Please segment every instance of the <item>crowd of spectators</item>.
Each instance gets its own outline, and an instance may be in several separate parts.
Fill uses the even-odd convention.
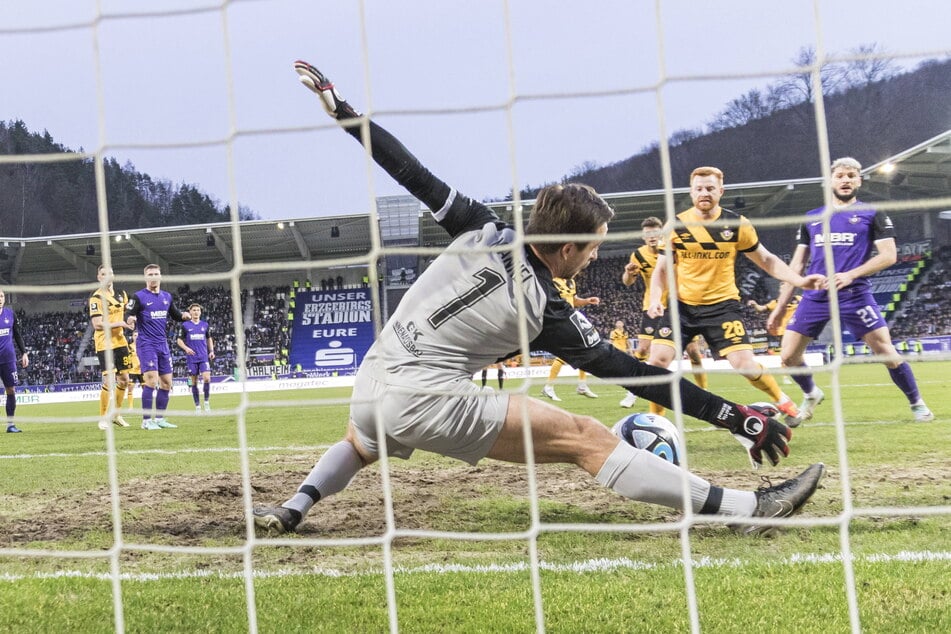
[[[24,386],[71,382],[97,382],[101,376],[97,367],[82,367],[80,359],[94,356],[89,321],[85,310],[29,314],[17,310],[17,317],[24,340],[31,353],[31,366],[20,374]],[[644,288],[640,280],[627,288],[620,281],[628,254],[603,255],[576,278],[578,297],[599,296],[601,305],[584,307],[582,311],[603,336],[607,336],[617,320],[623,320],[629,333],[640,332]],[[290,286],[277,287],[259,287],[241,290],[240,313],[244,326],[248,366],[286,364],[290,341],[287,316]],[[951,333],[951,247],[945,247],[936,254],[929,274],[917,289],[914,298],[905,301],[899,308],[891,325],[893,338],[902,339]],[[231,374],[237,364],[234,322],[230,289],[219,287],[192,288],[185,284],[174,291],[177,305],[185,311],[193,301],[203,305],[203,317],[212,327],[216,356],[212,364],[212,374]],[[757,313],[745,304],[750,298],[764,305],[775,295],[766,276],[744,258],[737,258],[737,281],[742,293],[743,315],[748,332],[760,332],[765,329],[766,314]],[[169,334],[175,376],[185,376],[185,355],[174,343],[180,331],[177,324],[171,324]],[[321,289],[343,288],[342,280],[329,279],[318,282]]]
[[[76,352],[83,338],[89,322],[86,312],[82,310],[67,312],[51,312],[34,315],[28,315],[17,309],[16,314],[18,329],[30,354],[30,368],[19,370],[20,382],[25,385],[43,385],[52,383],[75,382],[82,381],[87,373],[78,369],[76,361]]]
[[[917,287],[915,297],[902,303],[897,311],[890,328],[891,333],[894,339],[914,338],[947,334],[951,333],[951,247],[944,247],[934,255],[933,263],[925,281]]]
[[[95,357],[90,321],[86,309],[67,312],[28,313],[17,309],[18,328],[30,353],[30,366],[19,371],[21,385],[26,386],[95,382],[102,380],[98,366],[84,364],[82,359]],[[248,355],[248,365],[281,363],[290,344],[286,316],[288,287],[257,287],[250,291],[241,290],[240,314],[243,321],[248,314],[248,302],[252,302],[251,320],[244,324],[247,351],[256,351],[257,356]],[[211,363],[213,374],[232,374],[237,363],[234,321],[230,288],[204,287],[193,289],[187,284],[173,291],[176,305],[185,312],[192,303],[201,304],[203,311],[202,318],[210,324],[216,357]],[[169,320],[168,333],[175,377],[186,376],[185,354],[175,343],[181,332],[179,322]]]

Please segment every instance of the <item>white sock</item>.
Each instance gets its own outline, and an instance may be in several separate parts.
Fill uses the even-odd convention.
[[[688,479],[692,506],[695,513],[702,508],[710,489],[710,483],[646,451],[637,449],[624,442],[619,442],[596,476],[597,481],[626,497],[634,500],[658,504],[680,510],[684,510],[684,504],[681,479],[685,474]]]
[[[692,511],[699,514],[711,493],[711,483],[649,452],[637,449],[624,442],[620,442],[608,458],[596,477],[598,482],[633,500],[658,504],[679,510],[684,510],[681,477],[688,477]],[[710,513],[750,516],[755,508],[755,495],[750,492],[716,487],[723,494],[718,508],[708,509]]]
[[[299,488],[297,493],[281,506],[299,511],[303,517],[316,502],[342,490],[347,486],[357,472],[363,467],[363,463],[353,445],[346,441],[340,441],[328,449],[321,457]]]

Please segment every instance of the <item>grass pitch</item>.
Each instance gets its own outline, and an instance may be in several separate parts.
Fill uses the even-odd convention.
[[[689,468],[721,485],[755,489],[762,475],[782,479],[819,460],[829,467],[824,485],[799,517],[817,522],[789,527],[772,539],[741,538],[716,522],[686,527],[677,512],[629,501],[603,489],[578,468],[545,464],[534,471],[539,505],[530,504],[530,477],[525,467],[485,461],[476,468],[424,453],[391,464],[393,524],[389,524],[378,464],[360,473],[347,490],[319,504],[294,535],[282,540],[248,540],[245,501],[270,505],[284,500],[299,484],[323,449],[343,436],[349,390],[290,391],[251,395],[245,408],[237,396],[215,396],[212,415],[194,415],[189,398],[172,399],[177,430],[114,429],[116,488],[111,485],[106,441],[93,420],[95,403],[21,407],[24,433],[0,438],[0,632],[112,632],[120,625],[129,632],[247,632],[252,612],[261,632],[368,632],[389,630],[388,579],[392,581],[399,629],[406,632],[524,632],[536,630],[533,574],[538,574],[541,615],[549,632],[690,631],[689,598],[694,599],[702,631],[849,632],[855,618],[865,632],[951,631],[951,507],[951,362],[914,363],[921,389],[938,420],[917,424],[881,364],[849,366],[841,372],[841,402],[833,398],[829,373],[816,377],[828,396],[814,420],[795,430],[791,456],[778,467],[752,472],[741,448],[729,435],[693,419],[684,419]],[[566,409],[592,414],[608,425],[631,411],[620,409],[621,388],[593,382],[599,400],[577,396],[570,381],[558,386]],[[710,389],[742,403],[760,400],[760,394],[736,375],[712,374]],[[238,418],[247,430],[249,492],[243,489]],[[834,424],[836,407],[843,411],[844,427]],[[783,386],[796,399],[797,386]]]

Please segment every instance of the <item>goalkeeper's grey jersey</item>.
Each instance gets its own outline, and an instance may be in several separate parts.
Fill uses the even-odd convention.
[[[363,361],[368,371],[387,383],[418,388],[471,375],[484,366],[522,352],[519,341],[519,324],[524,325],[531,350],[546,350],[575,367],[604,378],[636,376],[646,373],[648,368],[601,339],[587,319],[560,297],[547,267],[525,246],[513,246],[515,230],[501,221],[491,209],[460,194],[433,175],[388,132],[370,120],[369,129],[373,160],[431,209],[434,218],[455,240],[410,287]],[[360,126],[344,128],[357,139],[361,138]]]
[[[420,387],[420,379],[443,380],[468,376],[485,366],[519,352],[519,323],[525,324],[528,341],[535,340],[542,328],[547,295],[532,267],[524,261],[516,263],[513,252],[488,252],[487,247],[503,247],[513,242],[514,230],[488,221],[481,228],[463,233],[436,259],[407,292],[367,356],[367,360],[382,364],[387,372],[387,382]],[[519,295],[524,309],[520,320]]]

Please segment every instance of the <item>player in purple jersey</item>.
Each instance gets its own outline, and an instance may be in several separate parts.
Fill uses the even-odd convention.
[[[209,324],[201,319],[202,311],[201,305],[193,302],[188,309],[190,320],[183,322],[181,333],[177,341],[177,346],[186,353],[186,361],[196,413],[200,413],[202,409],[197,380],[201,376],[203,387],[204,411],[210,411],[210,361],[215,358],[213,337],[211,337]]]
[[[14,424],[14,416],[16,408],[16,399],[15,388],[19,382],[17,367],[17,361],[25,369],[29,364],[29,358],[21,335],[17,329],[17,321],[14,311],[10,308],[5,306],[5,293],[0,289],[0,379],[4,387],[6,397],[5,408],[7,419],[6,433],[18,433],[22,431]],[[20,353],[20,358],[15,354],[18,349]]]
[[[165,419],[172,382],[172,365],[166,329],[168,316],[183,322],[191,318],[188,314],[181,311],[175,306],[172,294],[161,289],[161,270],[158,264],[148,264],[144,270],[146,287],[132,295],[127,306],[127,323],[138,330],[137,353],[143,374],[142,403],[143,415],[142,428],[149,430],[178,427]],[[154,400],[155,416],[151,415]]]
[[[857,200],[856,195],[862,184],[861,165],[851,157],[836,159],[831,168],[833,205],[828,234],[823,229],[823,206],[808,212],[806,222],[800,226],[797,237],[798,243],[789,266],[801,272],[808,261],[808,273],[830,274],[828,285],[835,284],[842,326],[864,341],[873,353],[883,358],[892,380],[908,399],[916,421],[932,421],[934,416],[921,397],[912,369],[901,357],[893,346],[887,325],[873,296],[868,277],[894,264],[897,258],[894,226],[887,215]],[[781,343],[781,357],[784,365],[792,367],[805,366],[803,354],[810,342],[819,335],[831,317],[829,294],[827,290],[805,290],[799,305],[787,324]],[[825,396],[810,374],[799,374],[792,376],[804,392],[804,401],[800,409],[803,421],[810,419]],[[778,327],[792,293],[792,288],[784,288],[767,322],[767,329]],[[830,243],[833,259],[830,268],[827,264],[824,249],[826,239]]]
[[[485,457],[525,464],[531,451],[536,463],[574,463],[606,486],[629,498],[699,513],[735,516],[747,532],[764,532],[760,518],[792,515],[814,492],[825,468],[819,463],[780,485],[755,492],[718,487],[648,452],[621,441],[605,425],[591,417],[574,414],[522,393],[480,390],[470,379],[480,368],[518,353],[526,331],[530,349],[550,351],[573,366],[603,377],[665,377],[671,373],[638,361],[601,339],[596,329],[559,294],[552,278],[570,279],[594,261],[614,211],[588,186],[573,184],[547,186],[538,194],[525,232],[531,239],[546,235],[550,240],[518,244],[518,232],[486,206],[463,195],[433,175],[392,134],[357,114],[318,70],[303,61],[294,64],[303,84],[317,94],[328,113],[369,148],[375,161],[430,209],[434,218],[454,239],[447,252],[438,256],[408,290],[361,363],[355,380],[346,437],[326,450],[294,496],[280,506],[254,509],[254,524],[270,533],[292,531],[317,501],[344,489],[357,472],[383,454],[406,459],[418,448],[475,464]],[[733,404],[680,379],[684,412],[730,430],[760,463],[764,454],[775,464],[788,452],[789,427],[748,407]],[[627,389],[671,407],[671,385],[660,383]],[[580,234],[593,236],[582,242],[557,237]]]

